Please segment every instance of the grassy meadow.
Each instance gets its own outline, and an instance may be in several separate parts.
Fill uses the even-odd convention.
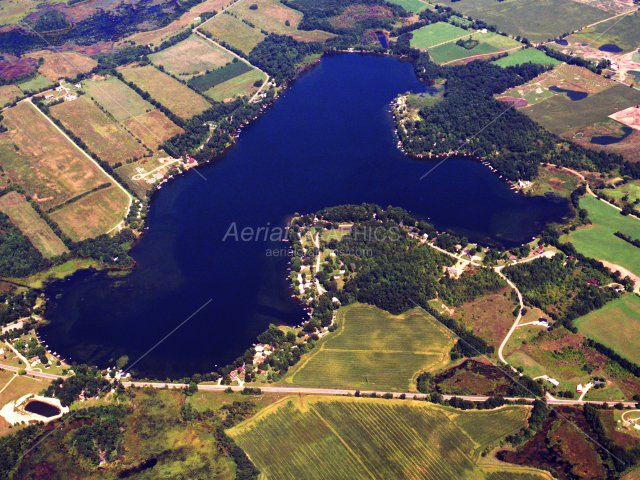
[[[483,55],[498,52],[499,49],[486,43],[481,43],[469,50],[455,44],[455,42],[451,42],[437,46],[429,50],[429,55],[433,61],[440,64],[454,61],[477,55]]]
[[[146,152],[143,146],[128,132],[120,125],[109,117],[91,100],[84,95],[74,101],[61,103],[52,107],[50,111],[53,116],[61,121],[63,125],[78,137],[101,159],[112,165],[118,162],[123,163],[127,160],[140,157]]]
[[[67,51],[62,55],[58,52],[54,52],[46,50],[41,50],[28,54],[28,57],[37,59],[42,57],[44,62],[37,71],[52,82],[57,82],[61,78],[74,78],[80,73],[87,73],[97,65],[97,61],[86,55],[71,51]]]
[[[144,145],[155,151],[163,142],[174,136],[183,132],[183,129],[179,127],[170,120],[160,110],[156,109],[135,117],[132,117],[121,122],[134,136],[142,141]]]
[[[613,235],[617,230],[634,238],[640,238],[640,221],[634,218],[622,216],[619,211],[592,196],[586,196],[580,200],[580,207],[587,209],[589,213],[588,218],[593,222],[592,226],[572,232],[568,238],[580,253],[599,260],[604,260],[623,267],[640,276],[640,249]]]
[[[426,9],[431,8],[426,4],[419,0],[391,0],[388,2],[402,6],[406,10],[411,12],[418,13]]]
[[[415,390],[414,379],[420,372],[449,362],[448,354],[454,343],[454,338],[446,329],[417,309],[395,316],[370,305],[356,304],[337,310],[337,330],[318,342],[318,346],[291,368],[283,381],[283,385],[296,385],[314,387],[328,387],[386,391],[404,391]]]
[[[141,67],[127,67],[120,70],[126,80],[134,83],[144,91],[148,92],[152,98],[159,102],[177,116],[184,119],[188,119],[195,115],[197,115],[210,108],[210,103],[205,99],[168,75],[161,72],[151,65]]]
[[[32,207],[22,194],[12,191],[0,197],[0,211],[9,216],[11,220],[41,253],[44,257],[48,258],[65,253],[67,249],[63,242],[58,238],[48,225]]]
[[[640,92],[620,84],[616,84],[598,93],[590,95],[582,100],[572,101],[565,95],[555,95],[535,105],[518,109],[553,133],[559,134],[595,123],[618,111],[640,103]]]
[[[295,32],[299,23],[302,18],[302,13],[298,11],[285,6],[277,0],[253,0],[250,2],[239,2],[232,6],[229,10],[239,17],[248,21],[255,25],[256,28],[283,35]],[[255,5],[259,8],[255,9],[248,8]],[[285,25],[288,20],[289,25]]]
[[[615,44],[625,51],[637,49],[640,45],[640,41],[638,37],[638,31],[640,31],[640,13],[636,12],[623,18],[614,19],[599,24],[574,34],[569,37],[570,41],[575,39],[581,43],[586,43],[596,48],[606,44]]]
[[[237,96],[246,96],[250,97],[260,87],[255,87],[254,84],[257,80],[265,80],[264,75],[259,71],[255,69],[251,69],[250,71],[219,84],[210,89],[205,92],[206,95],[217,101],[224,101],[231,100]]]
[[[471,33],[468,31],[448,23],[439,22],[433,24],[427,25],[417,30],[413,31],[413,37],[411,40],[411,46],[415,48],[423,49],[460,38]]]
[[[631,361],[640,364],[640,353],[637,340],[640,332],[640,297],[633,295],[625,295],[624,297],[614,300],[598,310],[594,311],[575,321],[576,326],[580,332],[607,346]]]
[[[152,105],[143,99],[132,89],[115,77],[109,77],[102,80],[85,82],[83,90],[115,118],[118,122],[141,115],[154,109]]]
[[[6,85],[0,87],[0,108],[3,107],[12,102],[17,98],[23,95],[22,90],[15,85]]]
[[[493,63],[502,67],[515,66],[531,62],[532,63],[546,65],[557,65],[561,63],[560,61],[548,56],[542,51],[532,48],[527,48],[529,49],[520,50],[511,53],[506,57],[497,60],[491,63]]]
[[[228,434],[246,451],[252,460],[268,479],[332,478],[367,479],[388,479],[393,478],[443,480],[480,479],[484,477],[473,459],[474,451],[486,443],[493,443],[524,426],[527,410],[521,407],[502,409],[495,412],[464,412],[423,402],[392,400],[331,397],[287,398],[266,409],[251,419],[229,430]]]
[[[37,76],[34,78],[17,84],[20,89],[25,93],[32,93],[41,90],[42,88],[54,86],[54,82],[50,80],[43,76]]]

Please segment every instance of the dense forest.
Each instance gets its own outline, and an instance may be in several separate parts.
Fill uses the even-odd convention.
[[[14,226],[9,217],[0,211],[0,276],[5,277],[23,277],[44,269],[48,264],[40,252],[35,248],[31,242],[18,228]]]
[[[323,52],[324,48],[322,44],[316,42],[308,43],[297,41],[289,36],[281,35],[271,34],[249,52],[248,59],[252,64],[265,71],[276,80],[279,85],[287,82],[295,77],[297,73],[296,66],[306,55]]]

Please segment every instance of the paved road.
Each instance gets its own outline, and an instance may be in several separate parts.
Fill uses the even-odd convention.
[[[295,394],[299,393],[319,395],[342,395],[355,394],[356,390],[346,389],[313,388],[297,387],[276,387],[255,385],[264,392],[277,393],[286,393]],[[189,385],[183,384],[174,384],[139,382],[123,382],[123,386],[139,386],[137,387],[149,386],[155,388],[164,388],[167,386],[172,389],[184,389]],[[600,405],[605,402],[582,401],[572,400],[547,399],[547,404],[568,405],[599,404]],[[456,397],[465,400],[479,402],[484,401],[491,397],[483,396],[465,396],[443,395],[443,399],[450,399]],[[220,385],[204,385],[200,384],[198,387],[199,391],[225,391],[230,386]],[[424,394],[413,392],[404,392],[400,393],[394,393],[395,398],[403,393],[408,398],[418,397],[423,398]],[[530,402],[534,400],[533,398],[519,397],[504,397],[510,401],[514,401],[522,399]],[[636,402],[624,402],[623,405],[630,407],[636,407]],[[374,391],[359,391],[361,394],[366,395],[373,393]],[[243,388],[236,386],[231,387],[235,391],[241,391]],[[607,402],[611,407],[619,402]],[[379,391],[374,392],[382,394],[385,392]]]
[[[46,379],[68,378],[63,376],[38,372],[27,369],[27,375],[32,375],[37,377],[48,378]],[[23,367],[17,367],[8,365],[0,364],[0,368],[8,371],[12,371],[16,372]]]

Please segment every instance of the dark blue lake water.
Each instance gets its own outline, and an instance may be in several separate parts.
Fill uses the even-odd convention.
[[[619,53],[623,52],[623,49],[618,46],[614,44],[606,44],[599,47],[600,52],[601,51],[602,51],[610,53]]]
[[[556,86],[549,86],[549,90],[561,93],[566,93],[570,100],[574,101],[578,101],[588,97],[589,94],[587,92],[583,92],[572,90],[566,89]]]
[[[125,278],[110,278],[107,273],[80,272],[70,279],[50,287],[51,308],[46,316],[52,323],[41,330],[41,336],[54,351],[74,361],[110,365],[121,355],[128,355],[132,361],[138,359],[209,300],[209,304],[133,367],[142,374],[161,379],[214,370],[241,355],[270,323],[299,324],[307,315],[288,289],[286,258],[266,255],[269,248],[284,253],[286,242],[246,241],[222,240],[235,223],[239,234],[243,228],[276,227],[294,212],[308,213],[333,205],[368,202],[403,207],[418,216],[427,217],[439,230],[449,230],[485,244],[515,245],[531,239],[549,222],[558,221],[568,214],[567,201],[519,196],[478,161],[452,157],[423,180],[419,180],[435,163],[410,159],[398,150],[389,104],[397,94],[409,91],[424,92],[428,89],[414,77],[412,64],[389,57],[348,54],[330,56],[292,85],[257,121],[245,128],[236,145],[220,159],[199,169],[206,181],[193,171],[165,186],[154,196],[149,217],[149,230],[131,253],[138,267]]]
[[[633,129],[627,126],[624,126],[621,128],[623,135],[619,137],[607,135],[605,136],[595,136],[591,138],[590,143],[598,145],[609,145],[617,143],[623,140],[633,132]]]

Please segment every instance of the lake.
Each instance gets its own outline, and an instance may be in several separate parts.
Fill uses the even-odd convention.
[[[236,242],[227,233],[246,228],[274,229],[295,213],[310,213],[329,206],[366,202],[403,207],[421,218],[428,218],[439,230],[448,230],[487,245],[519,245],[540,232],[547,222],[558,222],[570,212],[566,200],[517,195],[480,162],[452,157],[423,179],[419,180],[435,163],[409,159],[398,148],[389,105],[398,93],[428,91],[415,77],[411,63],[386,56],[341,54],[329,56],[291,85],[258,120],[244,128],[237,143],[219,159],[198,169],[206,181],[193,171],[166,185],[154,196],[149,213],[149,228],[131,253],[138,267],[126,277],[110,277],[107,272],[82,271],[49,287],[50,307],[45,316],[52,323],[40,330],[42,340],[64,358],[108,367],[121,355],[128,355],[132,362],[145,355],[132,369],[149,378],[176,378],[226,365],[242,354],[271,323],[298,325],[307,317],[302,305],[293,297],[287,279],[288,258],[267,253],[285,253],[287,243],[260,238]],[[147,352],[189,317],[188,321],[145,356]]]

